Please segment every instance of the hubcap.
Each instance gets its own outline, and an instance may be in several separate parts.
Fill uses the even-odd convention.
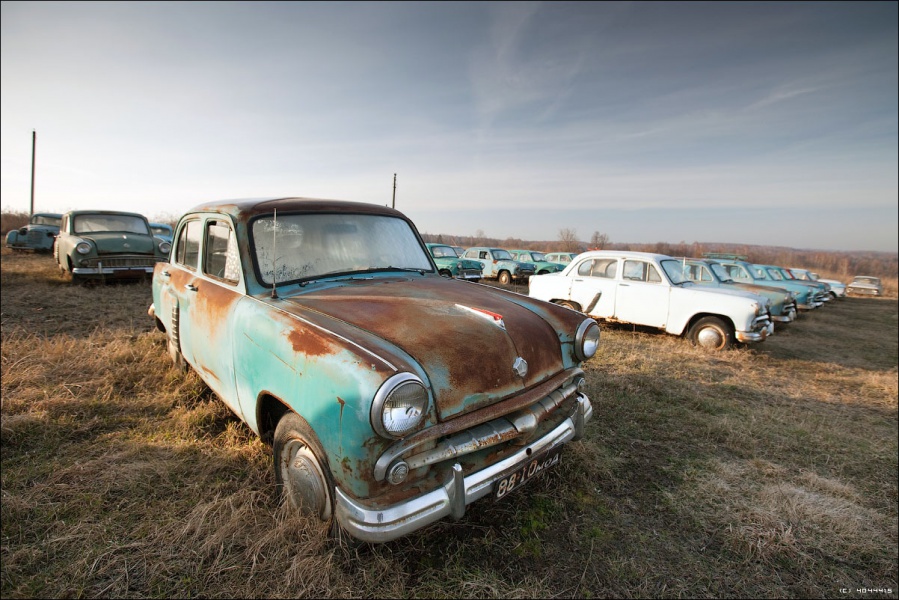
[[[697,336],[697,342],[701,347],[708,348],[718,348],[723,345],[724,339],[720,332],[716,328],[706,327],[699,332]]]
[[[325,478],[314,455],[308,447],[297,439],[287,443],[282,453],[281,463],[282,477],[289,502],[295,508],[325,520],[329,519],[331,515],[331,508]]]

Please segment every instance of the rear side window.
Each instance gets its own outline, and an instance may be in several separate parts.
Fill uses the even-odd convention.
[[[192,270],[197,270],[202,231],[202,225],[200,221],[190,221],[181,229],[177,243],[175,262],[180,265]]]
[[[211,221],[207,223],[206,238],[206,251],[204,265],[204,273],[218,279],[231,283],[237,283],[239,279],[239,260],[237,249],[236,239],[233,232],[226,222]]]

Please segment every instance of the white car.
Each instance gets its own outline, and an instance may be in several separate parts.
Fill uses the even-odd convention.
[[[797,279],[804,281],[812,281],[826,284],[830,287],[829,292],[834,299],[846,296],[846,284],[837,280],[827,279],[820,278],[818,274],[805,269],[791,268],[790,273],[794,275]]]
[[[700,286],[684,278],[681,262],[667,255],[625,251],[601,250],[581,253],[560,273],[532,276],[529,282],[529,296],[565,306],[600,320],[627,323],[658,328],[668,333],[686,337],[698,346],[718,350],[733,346],[734,342],[763,342],[773,331],[768,298],[749,292]]]

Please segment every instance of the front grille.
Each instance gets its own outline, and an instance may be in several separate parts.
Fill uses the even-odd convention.
[[[147,256],[122,256],[118,257],[107,257],[84,259],[80,264],[85,267],[98,267],[101,262],[104,268],[134,268],[153,267],[156,263],[165,261],[167,259]]]

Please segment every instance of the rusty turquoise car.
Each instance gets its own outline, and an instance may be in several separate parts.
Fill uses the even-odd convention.
[[[289,506],[325,521],[330,532],[366,542],[386,542],[445,518],[462,519],[469,504],[485,497],[503,498],[559,462],[565,443],[581,438],[592,411],[581,364],[596,353],[600,326],[584,315],[494,287],[477,285],[441,276],[412,221],[393,208],[367,203],[293,198],[206,203],[186,212],[176,227],[171,259],[155,268],[149,314],[166,337],[168,352],[177,367],[190,367],[245,424],[271,446],[274,479]]]
[[[6,247],[16,251],[50,252],[60,228],[61,214],[53,213],[35,213],[30,218],[28,224],[18,229],[14,229],[8,232],[6,238]]]
[[[53,247],[54,258],[62,275],[70,277],[73,283],[85,283],[98,281],[145,278],[152,274],[156,263],[167,260],[171,243],[155,237],[145,216],[138,213],[103,210],[78,210],[68,212],[62,215],[60,230]]]
[[[482,274],[482,267],[481,263],[468,259],[464,259],[460,257],[452,246],[436,243],[427,243],[426,246],[437,267],[440,274],[446,277],[456,278],[476,282],[480,281]]]

